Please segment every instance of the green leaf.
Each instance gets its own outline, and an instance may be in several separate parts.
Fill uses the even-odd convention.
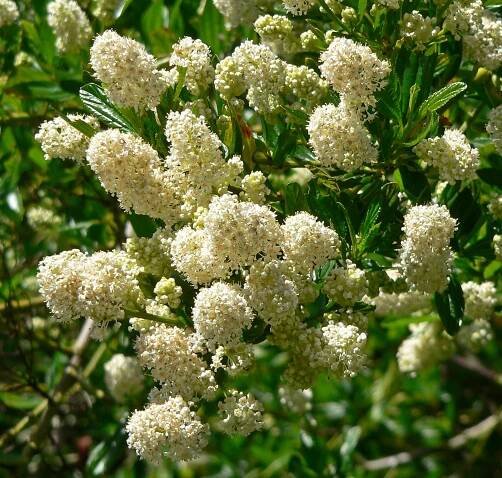
[[[83,86],[80,90],[80,97],[88,111],[94,115],[98,119],[107,125],[113,128],[118,128],[124,131],[138,133],[132,124],[108,98],[102,88],[96,84],[91,83]]]
[[[431,197],[430,187],[426,176],[422,171],[416,170],[412,170],[405,166],[403,166],[394,172],[394,178],[402,191],[406,193],[409,198],[415,203],[421,203],[429,201]]]
[[[286,215],[291,215],[299,211],[304,211],[308,209],[306,200],[304,192],[301,186],[297,183],[292,182],[288,184],[285,189],[284,193],[285,207],[285,211]]]
[[[457,279],[452,275],[449,279],[449,284],[447,290],[441,293],[435,293],[434,297],[437,310],[446,331],[451,335],[455,335],[459,330],[462,324],[464,313],[464,300],[461,286]]]
[[[441,108],[467,88],[466,84],[462,82],[456,82],[448,85],[444,87],[436,92],[432,94],[424,101],[420,107],[419,112],[419,117],[424,117],[428,113],[433,112]]]
[[[65,114],[60,113],[60,116],[68,123],[83,134],[89,138],[93,136],[96,132],[93,127],[84,121],[80,119],[76,120],[72,120],[68,118]]]
[[[7,407],[16,409],[21,410],[30,410],[37,406],[43,399],[39,396],[34,394],[16,393],[3,391],[4,392],[0,392],[0,400]]]
[[[483,182],[498,187],[502,188],[502,172],[500,169],[492,168],[483,168],[478,170],[477,169],[477,174]]]
[[[135,213],[130,213],[128,218],[135,232],[138,237],[151,237],[157,229],[157,226],[154,220],[147,216],[143,215],[139,215]]]

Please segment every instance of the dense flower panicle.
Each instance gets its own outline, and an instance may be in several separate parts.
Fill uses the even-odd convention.
[[[177,461],[187,461],[196,458],[207,445],[209,432],[208,426],[202,423],[196,413],[190,410],[190,405],[179,395],[168,399],[164,404],[151,404],[141,411],[136,410],[130,417],[126,426],[128,436],[127,444],[135,450],[138,455],[154,464],[159,464],[165,456]]]
[[[443,29],[452,33],[458,41],[464,34],[469,32],[474,27],[480,24],[484,9],[483,8],[483,4],[481,0],[454,0],[448,7],[443,25]]]
[[[15,2],[11,0],[0,0],[0,28],[13,24],[19,17],[19,11]]]
[[[401,36],[406,40],[413,42],[416,46],[418,50],[425,50],[425,45],[431,41],[433,37],[439,33],[439,28],[436,27],[436,18],[424,17],[417,11],[415,10],[410,13],[405,13],[403,16],[401,28]]]
[[[252,325],[253,313],[242,293],[236,288],[223,282],[213,283],[209,288],[204,288],[197,294],[192,311],[192,315],[195,331],[203,337],[209,349],[214,351],[219,345],[232,347],[238,345],[241,340],[243,331]]]
[[[227,28],[235,28],[241,25],[251,25],[256,20],[260,13],[260,9],[270,7],[274,2],[274,0],[213,0],[213,2],[216,7],[225,18],[225,23]]]
[[[360,311],[348,308],[346,309],[340,309],[336,311],[332,311],[324,314],[323,317],[326,322],[331,322],[336,323],[341,322],[347,325],[351,325],[355,326],[362,331],[366,331],[368,328],[368,316],[364,313]]]
[[[488,281],[480,284],[470,281],[462,284],[462,288],[464,296],[465,306],[464,314],[471,319],[490,319],[497,303],[497,291],[493,282]]]
[[[304,15],[316,4],[316,0],[283,0],[283,4],[287,12],[294,15]]]
[[[471,28],[471,32],[463,37],[463,44],[465,57],[492,71],[497,70],[502,64],[502,19],[498,16],[490,11],[484,10],[480,23]]]
[[[48,256],[40,263],[37,278],[40,288],[40,292],[48,307],[56,318],[66,321],[83,317],[92,319],[97,322],[105,323],[115,320],[122,320],[124,316],[124,308],[131,304],[136,304],[142,296],[136,277],[141,269],[122,251],[98,252],[91,256],[86,256],[77,250],[63,252],[54,256]]]
[[[285,84],[286,90],[290,92],[297,97],[299,101],[306,102],[309,110],[314,106],[318,105],[326,94],[328,89],[328,85],[326,81],[319,77],[319,75],[313,70],[304,65],[299,66],[288,64],[286,66]]]
[[[170,278],[162,277],[160,281],[155,285],[154,292],[156,296],[156,301],[162,304],[168,305],[172,309],[176,309],[180,306],[181,302],[181,297],[183,293],[182,289],[178,284],[177,286],[174,278]]]
[[[410,324],[411,335],[401,343],[397,353],[398,366],[402,373],[409,373],[414,375],[419,371],[434,365],[440,361],[449,357],[454,351],[454,344],[452,338],[443,331],[442,325],[438,322],[423,322],[416,324]]]
[[[326,279],[323,289],[327,296],[342,306],[350,306],[361,300],[368,293],[368,283],[364,271],[356,267],[357,266],[348,259],[345,267],[335,267]]]
[[[35,136],[36,141],[40,143],[42,149],[46,160],[54,158],[68,159],[78,161],[83,161],[86,157],[86,153],[90,139],[61,117],[56,117],[55,119],[43,122]],[[99,124],[95,117],[76,114],[70,114],[67,118],[71,121],[83,121],[94,129],[99,129]]]
[[[339,105],[327,104],[316,108],[310,117],[307,127],[309,135],[309,142],[312,147],[317,158],[324,166],[336,167],[345,171],[353,171],[367,164],[376,162],[378,158],[378,150],[372,142],[370,134],[362,122],[354,112],[347,108],[345,103]]]
[[[216,65],[215,74],[215,89],[219,92],[221,96],[227,100],[241,95],[247,90],[247,83],[245,77],[244,70],[240,65],[240,60],[232,55],[223,59]]]
[[[259,430],[263,427],[263,405],[250,394],[245,394],[236,390],[229,390],[224,400],[218,404],[219,414],[221,419],[219,423],[220,427],[226,434],[233,435],[247,436],[253,432]]]
[[[320,70],[322,75],[342,97],[347,103],[356,106],[360,105],[371,106],[375,105],[374,93],[382,89],[386,84],[386,78],[390,72],[390,65],[386,60],[381,60],[366,46],[344,37],[336,37],[330,44],[327,50],[322,53],[320,59]]]
[[[405,236],[401,244],[400,259],[400,265],[409,284],[420,292],[431,293],[444,290],[446,288],[452,260],[452,253],[449,243],[454,233],[456,226],[456,220],[451,217],[448,210],[445,206],[431,205],[427,206],[413,206],[406,215],[403,229]]]
[[[308,273],[316,267],[322,265],[329,260],[338,256],[340,249],[340,240],[337,233],[332,229],[326,226],[315,217],[308,213],[304,212],[299,212],[294,215],[287,217],[283,225],[281,226],[283,238],[281,244],[285,259],[294,265],[295,269],[301,272]]]
[[[436,137],[423,140],[414,148],[414,151],[420,159],[438,169],[440,179],[447,181],[452,185],[458,180],[467,180],[476,178],[475,172],[479,167],[479,153],[477,149],[471,147],[466,137],[461,131],[454,129],[446,129],[442,137]]]
[[[125,249],[127,253],[142,269],[146,273],[161,277],[170,275],[173,271],[171,260],[170,252],[173,233],[169,228],[162,228],[157,230],[150,238],[144,237],[134,237],[128,238],[125,245]]]
[[[290,413],[302,415],[311,410],[312,408],[312,403],[313,393],[311,389],[295,389],[288,386],[281,386],[278,390],[279,400],[284,409]]]
[[[241,185],[242,191],[239,196],[241,200],[251,202],[258,204],[264,204],[266,200],[266,196],[271,192],[266,185],[266,176],[260,171],[255,171],[242,178]]]
[[[122,354],[114,354],[112,358],[105,363],[104,368],[106,385],[110,393],[116,401],[121,402],[125,401],[129,397],[133,397],[139,393],[143,388],[143,383],[144,379],[142,371],[136,358],[130,356],[126,356]]]
[[[78,301],[78,291],[81,285],[81,278],[80,273],[86,258],[81,251],[75,249],[62,252],[56,255],[45,257],[39,264],[37,278],[40,293],[52,314],[58,319],[63,321],[67,321],[81,317],[81,310]]]
[[[244,291],[249,303],[262,319],[273,326],[293,316],[298,305],[298,299],[296,286],[294,282],[288,278],[287,264],[282,261],[275,260],[268,262],[258,262],[252,265],[246,278],[246,282],[244,286]]]
[[[423,311],[428,311],[431,306],[431,296],[421,292],[413,291],[397,293],[386,293],[381,291],[378,296],[371,299],[371,303],[375,306],[375,314],[382,317],[387,315],[404,316]]]
[[[491,110],[488,117],[489,119],[486,129],[498,153],[502,155],[502,105],[501,105]]]
[[[167,223],[175,222],[180,215],[179,206],[179,200],[173,186],[174,182],[168,171],[164,169],[158,153],[148,144],[139,137],[129,133],[123,133],[117,129],[111,129],[98,133],[92,137],[87,153],[87,160],[106,190],[117,197],[122,208],[127,211],[132,209],[139,214],[145,214],[155,218],[161,218]]]
[[[297,37],[293,33],[294,26],[292,21],[285,16],[281,15],[262,15],[255,21],[254,26],[256,33],[260,36],[262,43],[267,45],[278,54],[283,53],[293,52],[297,49],[299,45]]]
[[[196,353],[197,348],[196,337],[191,336],[185,329],[159,324],[155,324],[140,334],[136,342],[135,346],[139,361],[142,366],[150,370],[154,379],[162,384],[164,392],[170,395],[180,395],[187,400],[193,400],[199,397],[210,398],[214,393],[217,387],[213,374],[207,367],[205,363]]]
[[[26,213],[26,218],[27,222],[32,228],[36,230],[58,226],[62,223],[62,218],[53,210],[47,207],[41,206],[33,206],[28,209]]]
[[[220,346],[215,350],[211,360],[211,369],[215,371],[219,369],[225,370],[230,376],[235,376],[248,370],[255,364],[255,358],[253,345],[241,341],[236,347],[228,347]]]
[[[472,322],[462,327],[456,337],[457,343],[462,347],[474,353],[478,352],[485,347],[488,343],[492,341],[494,336],[491,324],[486,319],[477,319]]]
[[[84,12],[75,0],[54,0],[47,5],[47,21],[49,25],[53,30],[56,38],[56,47],[60,53],[74,52],[87,47],[92,35],[92,31],[90,23]]]
[[[366,360],[366,355],[364,351],[364,347],[366,343],[367,337],[365,333],[360,331],[358,327],[341,322],[335,323],[331,322],[322,328],[322,333],[325,343],[322,353],[322,358],[325,362],[329,370],[338,376],[347,377],[353,377],[363,368]]]
[[[155,58],[146,51],[144,45],[132,39],[123,37],[112,30],[107,30],[95,39],[90,51],[90,63],[96,76],[103,84],[110,99],[119,106],[130,107],[139,110],[153,108],[159,104],[163,93],[177,78],[157,70]]]
[[[214,69],[211,63],[210,57],[211,53],[209,47],[199,39],[195,40],[189,37],[185,37],[173,45],[173,51],[169,61],[171,66],[176,67],[180,67],[186,69],[185,84],[188,90],[194,95],[198,95],[205,91],[214,79]]]

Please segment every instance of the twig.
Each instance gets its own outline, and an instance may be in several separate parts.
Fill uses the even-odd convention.
[[[446,445],[436,447],[422,448],[408,452],[402,452],[392,455],[372,460],[367,460],[363,461],[363,467],[367,470],[374,471],[398,467],[398,466],[409,463],[413,460],[432,453],[441,451],[458,449],[466,445],[469,441],[482,438],[489,435],[502,420],[502,409],[496,413],[491,415],[475,425],[466,429],[448,440]]]
[[[477,374],[495,383],[500,386],[502,386],[502,375],[484,366],[477,358],[473,356],[465,357],[460,356],[456,356],[451,359],[453,363],[461,367]]]

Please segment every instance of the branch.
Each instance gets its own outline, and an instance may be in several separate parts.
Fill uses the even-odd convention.
[[[502,409],[486,418],[477,424],[466,429],[457,435],[449,439],[446,445],[436,447],[422,448],[408,452],[403,452],[388,456],[372,460],[363,460],[363,467],[367,470],[374,471],[398,467],[398,466],[409,463],[413,460],[432,453],[440,451],[457,449],[467,445],[469,441],[482,438],[488,436],[502,420]]]
[[[502,386],[502,375],[484,366],[476,357],[472,356],[464,357],[460,356],[456,356],[451,359],[452,362],[461,367],[477,374],[495,383],[500,386]]]

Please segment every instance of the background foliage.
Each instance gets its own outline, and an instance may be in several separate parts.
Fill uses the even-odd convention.
[[[476,357],[459,356],[414,378],[399,374],[394,356],[412,318],[392,317],[370,322],[368,337],[372,362],[364,373],[349,381],[320,380],[315,386],[312,410],[299,416],[280,406],[277,394],[279,372],[284,366],[284,359],[265,347],[246,385],[266,404],[266,430],[243,439],[214,434],[206,456],[190,466],[148,467],[127,450],[122,427],[130,409],[141,407],[142,401],[118,405],[106,393],[101,365],[116,352],[133,353],[126,331],[118,329],[107,342],[90,342],[78,350],[79,323],[62,328],[51,322],[37,292],[34,276],[38,261],[47,254],[76,247],[91,251],[111,248],[124,240],[128,221],[139,235],[148,235],[152,225],[145,218],[124,214],[88,169],[63,161],[46,161],[33,135],[41,121],[64,112],[85,111],[79,97],[80,86],[91,81],[87,54],[58,56],[46,17],[46,0],[18,1],[22,21],[0,31],[0,313],[1,317],[0,424],[0,476],[115,476],[119,477],[210,476],[216,477],[331,476],[497,476],[502,466],[500,422],[502,389],[500,342],[500,314],[494,325],[496,340]],[[414,203],[429,201],[433,184],[406,155],[406,149],[446,124],[463,125],[466,135],[481,151],[480,179],[467,188],[448,185],[441,196],[460,225],[453,244],[465,252],[454,264],[459,280],[496,280],[502,264],[494,259],[490,238],[498,226],[487,212],[487,202],[502,186],[501,160],[485,137],[488,110],[500,103],[500,79],[461,61],[460,43],[448,40],[440,49],[419,54],[404,48],[393,53],[396,67],[379,101],[379,117],[370,126],[381,139],[381,155],[387,158],[381,176],[346,174],[305,184],[291,176],[289,167],[310,160],[309,152],[295,140],[305,135],[301,120],[261,128],[258,117],[249,120],[256,125],[255,148],[269,160],[278,211],[310,210],[335,228],[367,268],[383,266],[400,232],[385,226],[394,222],[399,192],[405,192]],[[246,37],[255,38],[253,30],[242,28],[229,31],[210,0],[124,0],[113,28],[140,41],[161,61],[169,54],[171,45],[185,34],[202,39],[220,59]],[[371,29],[362,21],[360,29],[379,50],[395,40],[398,11],[382,15],[379,29]],[[454,80],[470,85],[446,110],[444,101],[423,103],[435,91]],[[30,210],[43,205],[61,219],[55,224],[33,226],[28,219]],[[366,10],[366,0],[345,2],[361,13]],[[461,432],[481,424],[473,440]],[[98,33],[104,27],[95,21],[93,28]],[[419,2],[406,2],[408,12]],[[398,468],[392,460],[403,460]]]

